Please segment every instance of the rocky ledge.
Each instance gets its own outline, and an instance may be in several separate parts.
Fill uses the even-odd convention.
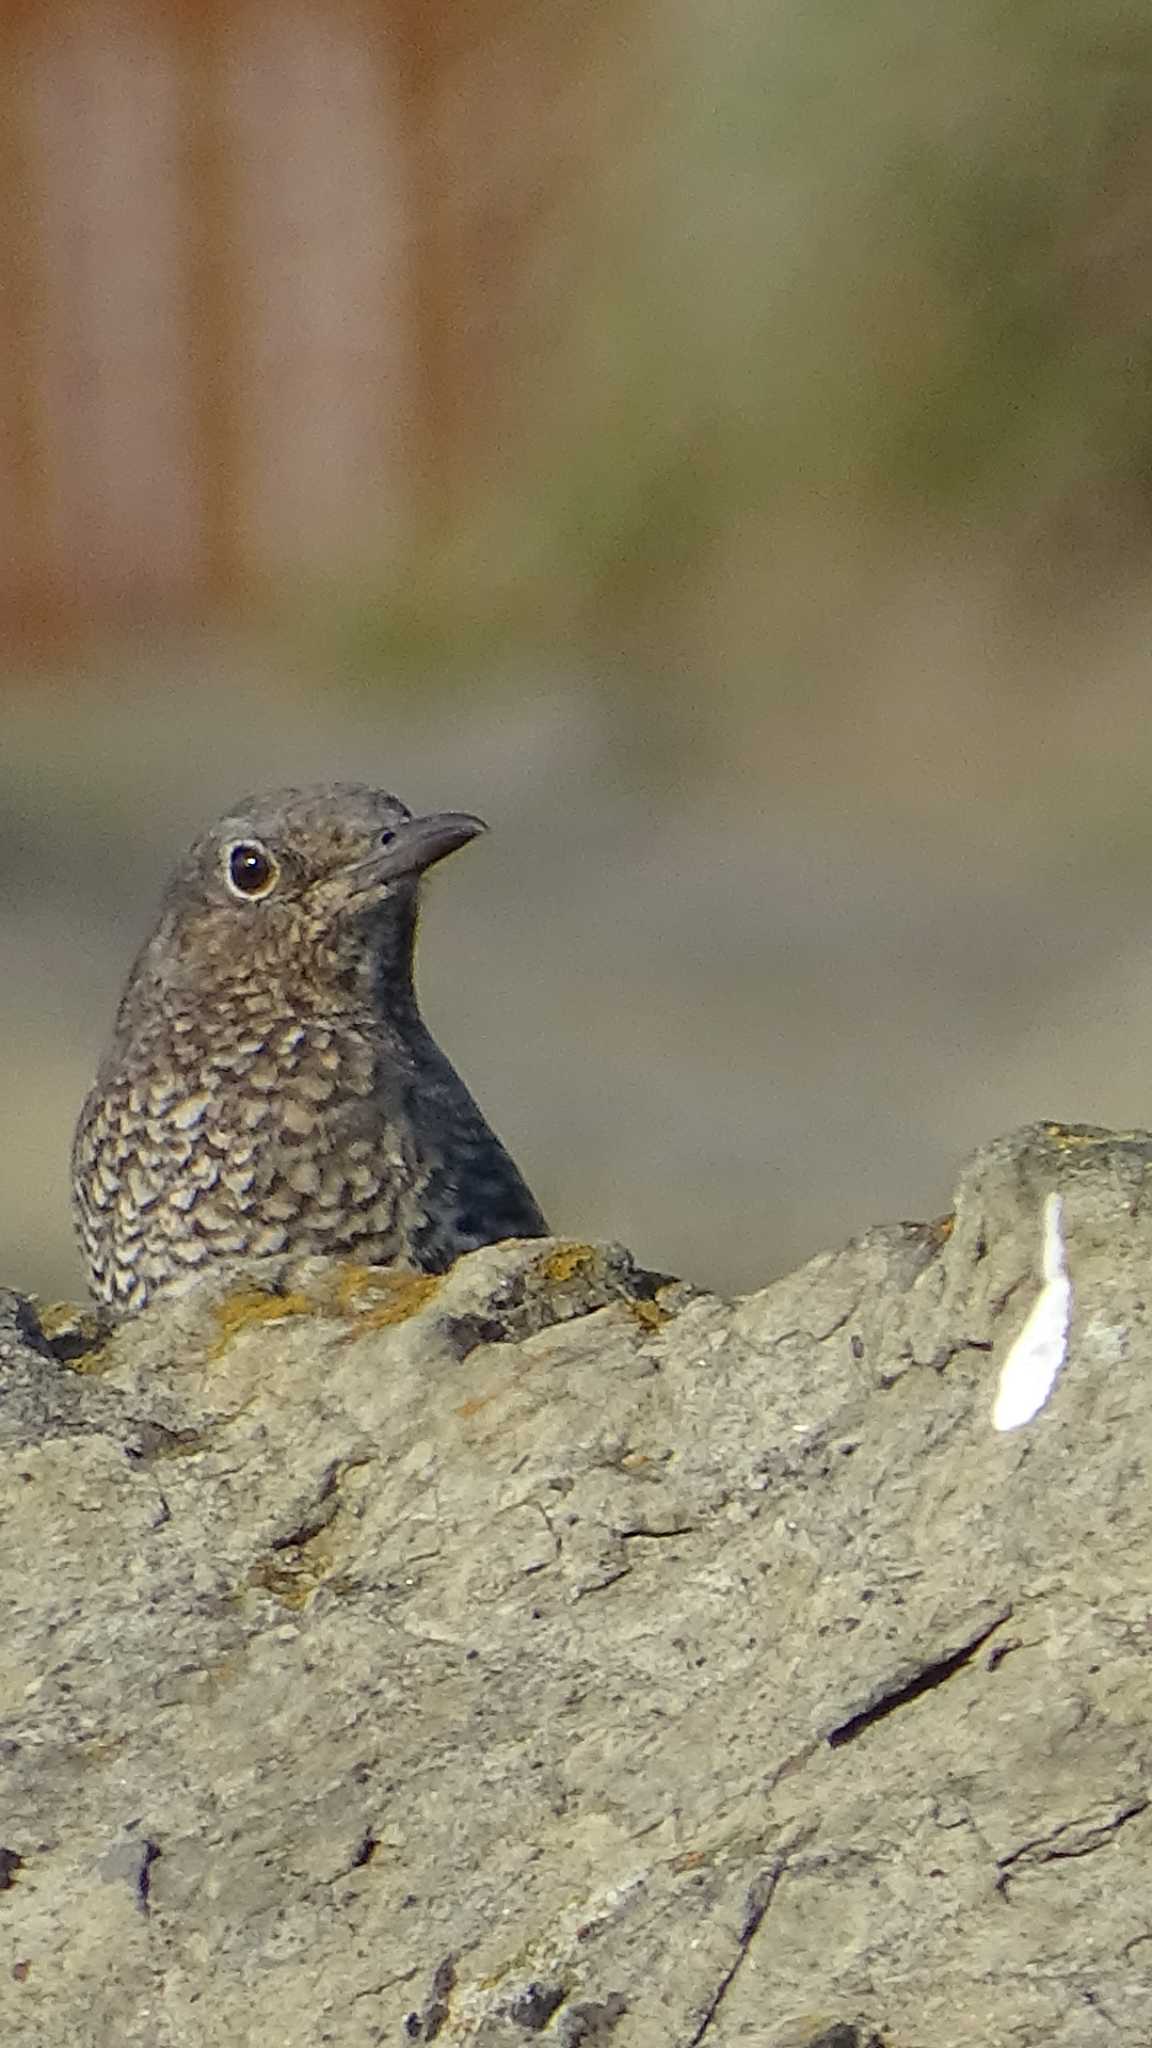
[[[1137,2048],[1152,2040],[1152,1336],[1152,1138],[1043,1125],[988,1147],[965,1173],[949,1220],[877,1229],[761,1292],[730,1302],[637,1270],[624,1252],[556,1241],[491,1247],[433,1281],[316,1262],[224,1273],[112,1332],[97,1320],[0,1297],[0,1781],[0,2034],[26,2048],[353,2048],[410,2042],[658,2048]]]

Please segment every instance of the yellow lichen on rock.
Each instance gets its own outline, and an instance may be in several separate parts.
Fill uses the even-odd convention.
[[[586,1272],[593,1266],[596,1256],[596,1248],[591,1244],[575,1242],[562,1245],[546,1257],[542,1263],[541,1270],[544,1278],[551,1283],[561,1285]]]
[[[420,1311],[440,1289],[441,1276],[348,1264],[342,1266],[333,1289],[333,1305],[342,1315],[354,1318],[368,1328],[387,1327],[406,1320]]]
[[[258,1288],[240,1288],[212,1309],[212,1316],[220,1331],[219,1341],[208,1355],[208,1362],[219,1359],[237,1335],[244,1330],[315,1312],[314,1305],[303,1293],[274,1294]]]

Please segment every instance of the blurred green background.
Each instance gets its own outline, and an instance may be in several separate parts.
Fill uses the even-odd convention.
[[[1152,632],[1152,16],[1133,0],[954,5],[937,18],[898,3],[690,6],[667,3],[136,5],[6,8],[1,15],[0,612],[5,629],[0,777],[0,1234],[7,1282],[52,1293],[80,1287],[68,1216],[69,1132],[169,862],[190,834],[245,789],[343,774],[489,817],[494,834],[434,879],[425,920],[422,984],[431,1021],[563,1232],[624,1238],[646,1260],[724,1288],[751,1287],[875,1219],[941,1211],[960,1157],[992,1132],[1041,1115],[1136,1126],[1149,1121],[1149,645]]]

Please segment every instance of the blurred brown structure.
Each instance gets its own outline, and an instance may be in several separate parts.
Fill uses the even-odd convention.
[[[807,649],[870,531],[880,543],[859,571],[866,594],[923,548],[927,513],[949,576],[960,545],[1016,565],[1025,608],[1096,599],[1147,545],[1152,411],[1146,381],[1152,27],[1137,0],[1096,0],[1036,32],[981,1],[909,22],[895,0],[848,15],[834,7],[705,9],[633,0],[6,0],[0,17],[0,624],[210,613],[223,601],[308,579],[374,590],[391,631],[399,592],[436,624],[446,590],[468,620],[522,618],[543,593],[549,642],[575,630],[623,653],[626,670],[683,668],[763,687],[765,641]]]
[[[382,93],[383,37],[379,12],[342,6],[146,6],[5,8],[2,20],[7,271],[3,380],[4,602],[26,620],[140,599],[181,606],[221,594],[250,574],[321,560],[375,506],[399,495],[403,428],[409,401],[406,268],[397,96]]]
[[[548,108],[579,90],[578,52],[599,12],[410,0],[215,0],[215,4],[39,1],[0,8],[0,237],[0,605],[5,625],[136,610],[194,612],[268,580],[380,561],[412,532],[425,535],[441,520],[453,472],[500,439],[494,376],[517,296],[511,273],[575,136],[594,140],[596,123],[566,112],[550,151]],[[516,129],[521,92],[531,95],[533,120]]]

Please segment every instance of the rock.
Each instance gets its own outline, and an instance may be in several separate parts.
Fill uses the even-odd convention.
[[[988,1147],[965,1175],[948,1222],[878,1229],[763,1292],[731,1303],[635,1270],[623,1252],[552,1242],[486,1248],[434,1281],[312,1262],[221,1274],[111,1333],[0,1298],[3,1626],[0,1672],[0,2033],[23,2048],[362,2048],[378,2043],[707,2048],[1090,2048],[1152,2041],[1151,1346],[1152,1138],[1041,1126]],[[1044,1200],[1059,1191],[1074,1299],[1067,1361],[1033,1420],[1007,1433],[990,1424],[1000,1369],[1038,1294]]]

